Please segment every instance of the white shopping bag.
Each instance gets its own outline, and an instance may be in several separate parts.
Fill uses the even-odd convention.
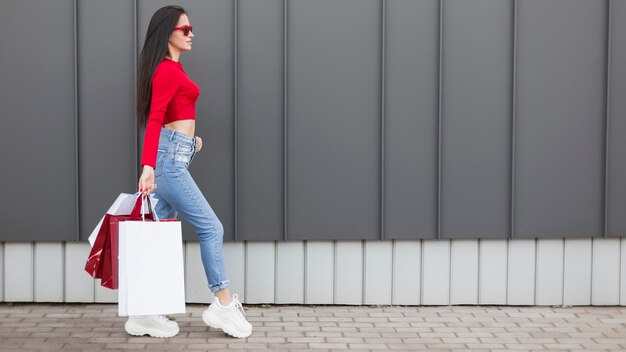
[[[183,262],[182,234],[180,221],[165,221],[161,222],[143,221],[125,221],[119,223],[119,269],[118,316],[139,315],[172,314],[185,313],[184,269]]]
[[[121,193],[107,211],[106,213],[112,215],[129,215],[135,205],[140,192],[138,192],[133,194]],[[93,247],[95,240],[104,220],[104,215],[100,221],[92,232],[88,239],[91,247]],[[154,194],[150,194],[150,200],[153,207],[157,205],[158,199],[154,198]],[[144,203],[145,208],[142,208],[142,213],[148,213],[147,205]]]

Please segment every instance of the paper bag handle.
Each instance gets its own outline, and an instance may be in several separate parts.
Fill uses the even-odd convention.
[[[140,218],[141,216],[142,221],[145,221],[145,214],[142,212],[144,199],[146,199],[146,200],[149,206],[149,212],[152,216],[152,219],[157,222],[160,221],[157,214],[155,209],[150,200],[149,196],[145,197],[147,196],[140,195],[138,198],[136,203],[130,215],[131,217],[136,218]]]

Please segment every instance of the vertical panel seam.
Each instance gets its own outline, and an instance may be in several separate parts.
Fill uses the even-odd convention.
[[[618,283],[618,305],[624,305],[626,302],[621,303],[622,285],[622,270],[623,260],[622,253],[623,237],[619,239],[619,255],[618,278],[619,276]]]
[[[61,242],[61,300],[62,302],[66,302],[66,241],[62,241],[64,242]]]
[[[514,0],[512,15],[513,19],[512,64],[512,89],[511,93],[512,97],[511,116],[511,156],[510,165],[511,179],[510,202],[510,229],[509,238],[514,239],[515,223],[515,192],[516,182],[515,175],[516,171],[515,167],[516,139],[515,137],[516,133],[516,96],[517,92],[516,90],[517,68],[517,37],[518,25],[517,21],[518,13],[518,1]]]
[[[510,249],[512,241],[511,239],[507,239],[507,243],[505,263],[505,283],[506,287],[505,288],[505,304],[508,305],[509,303],[509,282],[510,262],[509,264],[510,258]]]
[[[37,300],[36,277],[37,272],[36,267],[36,242],[31,240],[30,244],[31,256],[31,266],[32,264],[31,271],[31,289],[32,299],[35,303]]]
[[[244,285],[243,289],[244,293],[244,299],[245,301],[249,301],[248,294],[248,246],[248,241],[243,241],[244,257]]]
[[[336,270],[337,264],[336,249],[337,241],[333,239],[332,243],[333,249],[332,268],[333,273],[333,277],[336,278]],[[336,304],[335,295],[335,279],[333,279],[333,284],[332,303],[333,305]]]
[[[451,299],[452,297],[452,284],[453,266],[452,253],[454,244],[454,240],[452,239],[448,239],[449,246],[448,247],[448,256],[449,254],[448,263],[449,267],[448,272],[448,305],[450,305],[452,301]]]
[[[448,260],[449,264],[448,277],[448,299],[447,304],[450,305],[451,303],[451,293],[452,289],[451,280],[452,260],[452,248],[453,242],[452,244],[453,239],[451,238],[447,240],[449,245],[448,246],[448,253],[449,257]]]
[[[482,264],[481,266],[482,254],[482,242],[480,238],[478,238],[477,241],[477,265],[478,269],[477,278],[477,303],[481,305],[481,279],[482,277],[481,272]]]
[[[437,240],[441,240],[441,221],[442,213],[441,215],[442,203],[441,194],[442,182],[441,178],[442,174],[442,78],[443,70],[442,66],[443,52],[443,48],[442,44],[443,40],[443,4],[444,0],[440,0],[439,13],[439,47],[438,88],[438,146],[437,155],[438,159],[437,174],[437,180],[438,184],[437,189]]]
[[[362,292],[361,293],[361,304],[364,305],[366,301],[366,248],[366,241],[361,239],[361,243],[362,247],[361,246],[362,254],[362,283],[361,288]]]
[[[304,280],[302,280],[303,291],[303,300],[304,304],[307,304],[308,296],[306,290],[307,292],[308,267],[307,263],[308,259],[308,257],[307,259],[309,248],[307,240],[304,240],[302,244],[303,248],[302,247],[304,255],[303,254],[302,259],[304,262]]]
[[[273,303],[277,305],[278,287],[278,243],[279,242],[275,241],[270,242],[273,243],[274,247],[274,279],[273,288],[274,286],[273,295]]]
[[[385,88],[386,82],[386,20],[386,0],[381,0],[381,98],[381,112],[380,129],[381,127],[380,142],[380,188],[379,192],[380,200],[379,204],[380,208],[380,241],[384,240],[385,236],[385,216],[384,212],[385,208],[385,133],[385,99],[386,92]]]
[[[389,302],[388,304],[393,305],[393,294],[394,296],[393,280],[394,264],[395,242],[393,239],[391,242],[390,251],[391,269],[390,267],[391,272],[390,279],[391,277],[389,291],[390,295]]]
[[[510,296],[510,292],[509,288],[510,282],[509,278],[510,268],[510,250],[512,241],[511,239],[507,239],[505,255],[505,304],[509,306]]]
[[[392,240],[391,243],[391,272],[390,295],[391,305],[393,305],[395,301],[395,271],[396,267],[395,263],[396,251],[396,240]]]
[[[611,0],[607,0],[607,6],[606,45],[606,53],[607,57],[605,71],[606,69],[605,104],[605,125],[604,132],[605,146],[604,169],[604,198],[603,203],[604,207],[603,212],[604,217],[603,226],[603,232],[604,238],[608,238],[608,213],[609,181],[609,159],[610,147],[609,143],[610,127],[610,103],[611,63],[611,51],[612,33],[611,8],[612,2]]]
[[[332,300],[332,304],[336,304],[337,284],[337,264],[336,266],[337,260],[337,242],[338,241],[334,240],[332,241],[333,245],[333,287]]]
[[[2,276],[0,280],[2,280],[2,289],[0,293],[1,297],[0,298],[3,303],[5,301],[6,293],[6,242],[0,242],[0,245],[2,253]]]
[[[424,239],[420,239],[420,280],[419,278],[420,284],[420,290],[419,305],[423,305],[424,287]]]
[[[187,267],[187,251],[188,253],[187,248],[189,242],[183,240],[183,258],[184,258],[183,262],[184,278],[185,296],[187,299],[187,295],[189,291],[188,287],[189,283],[190,280],[187,279],[186,274],[188,272]]]
[[[537,292],[538,288],[537,284],[538,266],[538,252],[539,240],[538,238],[534,238],[534,280],[533,301],[533,305],[537,305]]]
[[[565,299],[564,301],[565,295],[565,252],[566,242],[565,244],[566,239],[564,238],[563,237],[562,248],[562,275],[561,296],[561,305],[565,305]]]
[[[233,54],[234,58],[233,71],[233,101],[234,119],[233,117],[234,139],[233,145],[234,151],[234,159],[233,164],[234,170],[234,214],[233,218],[234,226],[234,241],[236,242],[238,238],[238,180],[239,182],[238,173],[238,68],[238,0],[234,0],[233,5]]]
[[[288,54],[287,50],[288,40],[288,15],[287,0],[283,0],[283,237],[287,242],[288,238],[288,200],[287,193],[288,189],[287,184],[287,152],[288,147],[287,130],[288,106]]]
[[[78,90],[78,52],[77,45],[78,47],[77,15],[77,0],[73,0],[73,36],[74,46],[73,50],[74,60],[74,117],[75,121],[74,128],[75,140],[74,138],[75,158],[75,181],[74,185],[75,193],[75,213],[76,217],[75,222],[75,240],[80,241],[80,214],[79,183],[80,179],[79,170],[79,141],[78,98],[79,95]]]
[[[593,287],[594,279],[594,249],[595,239],[591,237],[591,268],[590,287],[589,304],[593,306],[593,293],[594,289]]]

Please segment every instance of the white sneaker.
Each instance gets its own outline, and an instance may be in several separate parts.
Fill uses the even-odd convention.
[[[148,316],[129,316],[128,320],[125,324],[125,329],[128,334],[138,336],[148,335],[161,338],[172,337],[179,333],[179,325],[174,321],[169,319],[163,315],[150,315]]]
[[[248,322],[244,316],[245,312],[241,304],[238,299],[238,295],[234,293],[231,303],[224,307],[216,296],[214,302],[203,312],[202,317],[203,321],[208,325],[212,327],[221,329],[227,334],[239,338],[244,338],[250,336],[252,332],[252,325]]]

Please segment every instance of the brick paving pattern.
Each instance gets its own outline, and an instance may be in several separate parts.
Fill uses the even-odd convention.
[[[254,327],[253,335],[246,339],[232,338],[217,330],[206,326],[201,319],[202,305],[187,305],[187,314],[174,316],[182,329],[177,337],[166,339],[128,336],[123,329],[126,318],[117,316],[117,304],[9,304],[0,304],[0,351],[125,351],[129,350],[194,351],[371,351],[387,350],[418,351],[626,351],[626,307],[543,307],[489,306],[293,306],[289,305],[257,306],[246,306],[247,317]]]

